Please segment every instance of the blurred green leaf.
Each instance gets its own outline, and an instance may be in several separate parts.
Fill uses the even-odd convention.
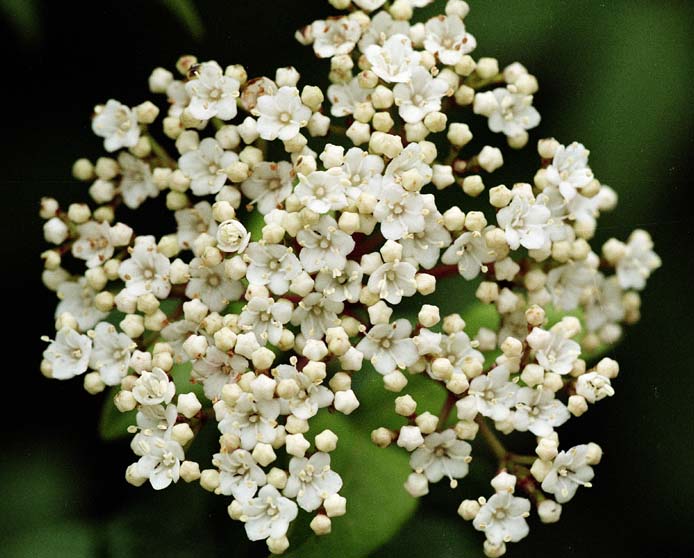
[[[29,530],[24,530],[4,541],[2,545],[2,557],[7,558],[92,558],[98,554],[98,546],[97,530],[88,524],[72,521],[39,526]]]
[[[347,512],[345,516],[333,519],[332,533],[324,537],[310,536],[301,544],[291,547],[287,556],[293,558],[322,558],[333,556],[343,558],[363,558],[391,538],[416,509],[417,501],[404,491],[403,484],[409,471],[407,453],[396,448],[380,449],[370,442],[370,433],[356,423],[357,415],[371,412],[366,408],[361,408],[350,417],[322,412],[311,420],[311,433],[316,434],[328,427],[340,437],[338,448],[331,454],[333,467],[343,478],[344,486],[341,492],[347,499]],[[296,545],[296,537],[290,538]]]
[[[25,42],[35,42],[40,38],[41,30],[41,21],[39,13],[39,8],[37,0],[0,0],[0,10],[10,22]]]
[[[180,21],[185,27],[192,37],[199,40],[204,35],[204,27],[197,9],[193,0],[161,0],[165,7],[169,9]]]

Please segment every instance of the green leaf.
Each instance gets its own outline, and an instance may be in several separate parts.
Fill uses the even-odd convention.
[[[113,401],[115,396],[120,389],[116,387],[109,389],[106,395],[99,422],[99,435],[104,440],[113,440],[128,436],[128,426],[136,424],[135,418],[136,414],[135,410],[122,413],[117,409]]]
[[[194,39],[198,40],[204,35],[204,27],[201,19],[195,4],[192,0],[161,0],[164,5],[171,13],[177,17]]]
[[[391,538],[416,509],[417,501],[405,492],[403,485],[409,471],[407,453],[397,448],[380,449],[371,443],[368,431],[358,425],[356,420],[359,415],[370,413],[369,409],[363,407],[350,417],[322,412],[311,421],[313,435],[328,427],[340,437],[338,448],[331,454],[333,467],[343,478],[344,486],[341,492],[347,499],[347,512],[345,516],[333,519],[332,534],[322,537],[309,536],[304,543],[291,547],[287,556],[293,558],[321,558],[332,556],[343,558],[363,558]],[[296,538],[291,536],[290,541],[296,544]]]
[[[9,558],[91,558],[98,555],[98,546],[97,529],[87,524],[74,521],[67,521],[52,524],[44,525],[29,530],[25,530],[2,542],[2,557]]]

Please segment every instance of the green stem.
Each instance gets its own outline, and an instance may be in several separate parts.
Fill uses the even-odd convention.
[[[155,156],[172,168],[176,168],[177,164],[176,162],[160,144],[150,135],[148,138],[153,152]]]
[[[487,444],[500,463],[506,462],[509,453],[501,442],[489,427],[483,417],[479,416],[475,419],[478,424],[480,433]]]

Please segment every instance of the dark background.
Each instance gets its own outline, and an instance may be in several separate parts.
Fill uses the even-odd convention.
[[[205,36],[198,40],[162,2],[98,1],[86,6],[77,2],[26,2],[1,0],[0,8],[24,12],[36,3],[39,25],[18,27],[0,19],[0,50],[4,55],[0,186],[2,190],[2,300],[4,309],[2,450],[0,460],[0,555],[18,557],[141,556],[170,541],[178,551],[163,551],[162,556],[244,556],[263,548],[245,545],[239,526],[226,518],[223,498],[193,498],[201,489],[181,486],[162,493],[129,487],[122,477],[131,456],[126,442],[100,442],[96,429],[102,398],[87,396],[80,383],[45,380],[37,370],[44,345],[39,335],[52,333],[53,296],[40,284],[42,235],[36,207],[42,194],[67,201],[84,195],[85,186],[71,179],[70,168],[74,158],[100,156],[100,142],[90,133],[90,108],[112,97],[132,106],[148,98],[146,80],[153,66],[172,68],[181,52],[246,65],[250,75],[274,74],[274,67],[293,64],[309,79],[327,72],[327,66],[293,40],[293,30],[330,12],[324,0],[198,1]],[[565,143],[579,139],[591,149],[591,164],[597,176],[620,193],[620,206],[601,220],[598,238],[625,237],[635,226],[650,230],[665,264],[652,278],[643,299],[643,319],[613,353],[622,366],[615,399],[602,403],[568,430],[567,440],[599,442],[606,451],[592,490],[583,492],[566,506],[560,524],[534,527],[526,541],[510,547],[509,556],[587,557],[592,556],[681,556],[692,548],[691,522],[694,517],[693,339],[691,184],[692,132],[690,2],[515,0],[488,2],[470,0],[472,11],[466,22],[480,45],[474,54],[498,56],[502,65],[519,59],[539,78],[541,89],[536,101],[544,121],[530,138],[553,135]],[[374,556],[479,556],[480,542],[473,530],[431,496],[397,537]]]

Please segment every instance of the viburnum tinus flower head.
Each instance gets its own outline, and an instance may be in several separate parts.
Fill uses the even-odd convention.
[[[91,395],[107,390],[105,426],[121,435],[132,434],[134,461],[125,472],[126,481],[160,490],[178,482],[195,483],[226,501],[230,518],[243,523],[246,536],[281,554],[297,538],[290,528],[301,514],[316,536],[355,528],[364,517],[343,521],[362,485],[423,498],[441,480],[457,491],[493,457],[492,495],[461,502],[459,514],[484,536],[483,549],[487,556],[499,556],[528,535],[533,514],[551,524],[580,488],[591,487],[603,451],[595,442],[566,449],[560,440],[563,425],[617,392],[619,364],[605,355],[639,317],[641,291],[661,263],[647,230],[591,246],[601,213],[616,208],[616,192],[598,180],[582,143],[545,138],[526,156],[538,170],[501,185],[495,174],[511,149],[525,148],[541,118],[533,100],[539,83],[523,64],[477,56],[473,26],[466,23],[469,7],[463,0],[448,0],[444,13],[425,17],[417,10],[429,0],[330,0],[343,15],[316,19],[296,34],[312,50],[325,79],[317,85],[305,83],[298,68],[284,66],[269,76],[249,76],[244,66],[182,56],[174,72],[156,67],[148,80],[152,99],[130,107],[112,99],[96,107],[91,124],[107,154],[94,163],[80,158],[72,169],[91,198],[62,208],[52,197],[41,201],[45,241],[43,282],[56,293],[55,334],[47,340],[40,371],[48,377],[65,380],[79,376]],[[379,473],[380,456],[371,457],[368,437],[402,464]],[[378,511],[382,521],[405,521],[406,506]],[[188,450],[195,439],[197,455],[208,452],[210,467],[203,470]],[[492,145],[479,141],[476,130],[487,128],[501,141]],[[359,415],[386,423],[366,433]],[[160,196],[168,214],[152,211]]]

